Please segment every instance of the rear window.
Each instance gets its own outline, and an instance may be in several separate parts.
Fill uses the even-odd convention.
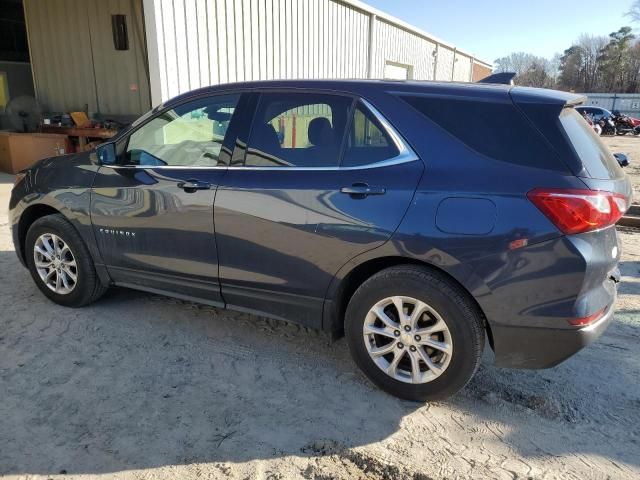
[[[560,116],[560,121],[567,136],[578,156],[591,177],[601,179],[609,179],[622,177],[623,173],[615,158],[603,143],[593,129],[575,109],[570,107],[563,110]]]
[[[555,152],[537,130],[533,128],[524,115],[510,102],[496,102],[473,98],[462,99],[403,95],[401,98],[470,148],[483,155],[501,161],[532,167],[563,171],[567,171],[566,165],[560,160]]]

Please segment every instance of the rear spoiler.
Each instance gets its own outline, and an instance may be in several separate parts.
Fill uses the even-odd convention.
[[[478,81],[477,83],[504,84],[505,85],[514,85],[513,79],[516,75],[516,72],[501,72],[499,73],[495,73]]]

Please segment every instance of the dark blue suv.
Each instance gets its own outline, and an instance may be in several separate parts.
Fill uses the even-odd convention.
[[[600,335],[613,316],[619,254],[614,224],[630,205],[631,184],[615,160],[574,107],[584,98],[559,92],[498,85],[415,82],[348,81],[277,81],[224,85],[189,92],[155,108],[96,151],[42,160],[18,176],[11,198],[10,217],[16,251],[41,291],[56,303],[76,308],[96,300],[111,285],[128,287],[291,321],[326,331],[335,337],[345,334],[355,362],[374,383],[397,396],[417,400],[444,398],[465,386],[478,367],[487,336],[499,366],[542,369],[558,364]]]

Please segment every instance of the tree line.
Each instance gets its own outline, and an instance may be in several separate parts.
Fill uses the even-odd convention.
[[[548,88],[587,93],[592,92],[640,93],[640,40],[629,26],[625,26],[607,36],[581,35],[569,48],[549,59],[522,52],[516,52],[495,60],[495,72],[516,72],[514,82],[518,85]],[[627,14],[633,22],[640,22],[640,0],[636,0]]]

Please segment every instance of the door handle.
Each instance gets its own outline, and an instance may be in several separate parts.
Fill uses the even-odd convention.
[[[196,179],[190,179],[183,182],[180,182],[176,185],[183,190],[188,193],[193,193],[199,190],[208,190],[211,188],[211,184],[207,182],[203,182]]]
[[[349,187],[342,187],[340,191],[341,193],[348,194],[356,198],[364,198],[370,195],[381,195],[386,193],[386,189],[382,187],[370,186],[365,183],[355,183]]]

